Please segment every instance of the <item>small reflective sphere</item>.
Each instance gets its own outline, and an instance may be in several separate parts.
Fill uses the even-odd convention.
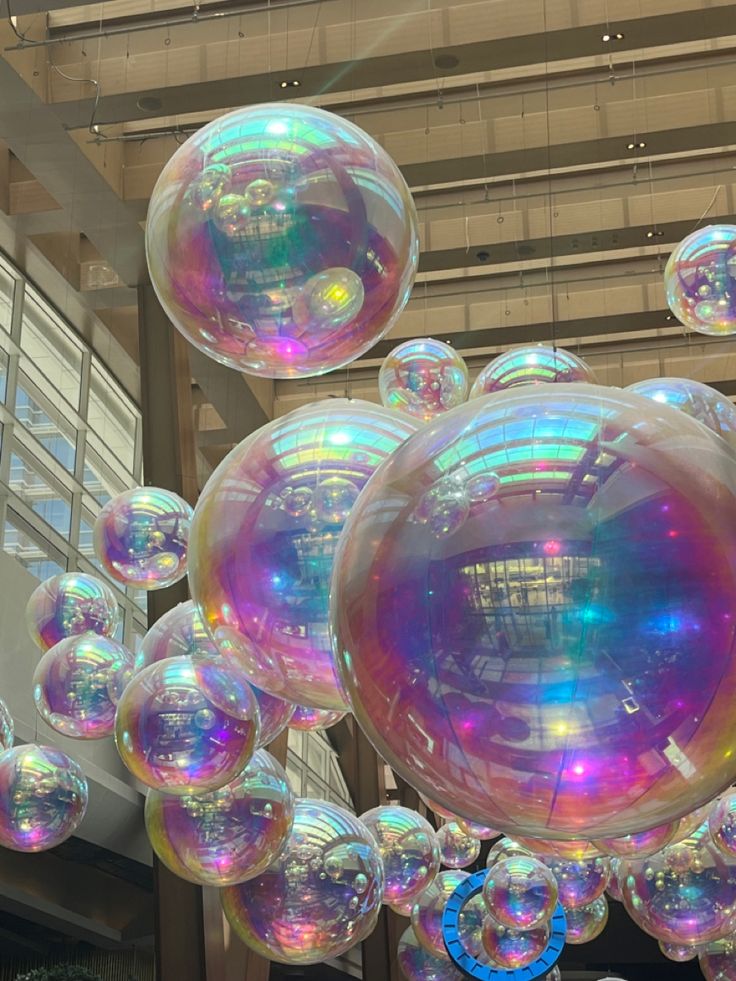
[[[686,378],[657,378],[635,383],[627,387],[626,391],[634,392],[661,404],[665,404],[677,409],[696,419],[730,442],[732,446],[736,444],[736,408],[730,399],[708,385]]]
[[[487,910],[481,895],[476,895],[464,903],[460,911],[458,925],[458,938],[466,952],[485,966],[493,966],[490,958],[483,945],[483,928],[487,915]]]
[[[207,654],[215,656],[219,653],[217,648],[207,633],[198,611],[193,601],[189,600],[178,605],[163,615],[147,632],[135,657],[135,668],[136,672],[152,664],[168,658],[182,655]]]
[[[113,578],[127,585],[148,590],[160,589],[171,585],[186,575],[188,542],[193,511],[189,504],[173,492],[156,487],[138,487],[123,493],[107,502],[96,519],[94,527],[94,545],[96,556]]]
[[[682,817],[679,821],[678,827],[670,844],[676,844],[690,837],[707,821],[713,806],[713,802],[708,802]]]
[[[407,439],[366,485],[352,511],[337,549],[331,597],[334,648],[354,717],[385,760],[414,787],[465,818],[500,827],[505,833],[550,839],[617,838],[663,824],[713,798],[736,773],[730,725],[736,670],[733,617],[736,601],[736,457],[726,442],[685,414],[631,393],[591,384],[521,386],[460,406]],[[438,484],[493,472],[501,482],[493,498],[424,523],[423,502]]]
[[[558,884],[551,870],[536,858],[528,856],[516,856],[493,863],[484,882],[482,896],[488,911],[496,923],[512,929],[527,930],[540,926],[548,921],[555,911],[558,900]]]
[[[525,967],[538,959],[545,949],[549,940],[549,927],[545,925],[526,930],[511,929],[496,922],[491,915],[487,915],[484,922],[482,935],[484,948],[493,963],[508,970],[514,970]]]
[[[377,840],[384,867],[385,878],[384,893],[384,902],[393,906],[409,902],[416,898],[430,885],[439,870],[440,860],[439,847],[435,833],[429,822],[416,812],[401,806],[387,805],[374,808],[361,815],[361,820]]]
[[[271,695],[251,685],[252,690],[258,704],[260,723],[259,737],[257,743],[258,748],[268,746],[290,723],[297,707],[292,703]]]
[[[619,902],[623,902],[622,886],[619,877],[622,863],[622,859],[614,857],[610,859],[610,873],[608,883],[606,887],[606,892],[609,898]]]
[[[449,960],[444,944],[442,929],[442,917],[445,906],[457,887],[468,877],[468,873],[454,870],[439,873],[431,884],[417,899],[411,913],[411,922],[419,942],[423,947],[436,956]]]
[[[553,874],[558,884],[560,902],[567,910],[589,905],[604,893],[610,876],[610,861],[606,858],[600,857],[583,861],[574,861],[559,859],[544,859],[545,863]]]
[[[14,720],[4,700],[0,698],[0,753],[13,746],[14,739]]]
[[[66,736],[81,739],[96,739],[110,736],[114,731],[116,708],[124,690],[133,675],[134,658],[129,650],[114,640],[92,633],[67,637],[47,651],[35,669],[32,685],[33,696],[37,712],[52,728]]]
[[[663,955],[670,960],[679,963],[683,963],[693,960],[698,956],[699,948],[695,946],[668,943],[660,940],[658,945]]]
[[[30,596],[26,609],[26,622],[33,641],[43,650],[47,650],[66,637],[91,632],[109,637],[113,637],[119,621],[118,603],[110,587],[95,577],[80,572],[59,574],[41,583]]]
[[[492,361],[480,372],[471,389],[470,399],[521,385],[553,383],[596,383],[596,377],[591,367],[575,355],[562,349],[555,349],[541,344],[514,348],[500,355]]]
[[[383,892],[383,866],[375,839],[361,821],[342,808],[323,800],[300,799],[296,803],[293,828],[279,857],[260,875],[241,885],[227,888],[221,893],[223,908],[232,928],[245,943],[262,956],[281,963],[298,964],[318,963],[339,955],[365,938],[375,927],[380,910]]]
[[[467,835],[482,841],[494,839],[500,837],[500,832],[492,828],[482,824],[470,821],[457,817],[456,821],[461,830]]]
[[[600,935],[604,930],[608,920],[609,912],[608,904],[605,896],[601,896],[590,905],[566,910],[566,943],[577,945],[588,943]]]
[[[216,790],[235,779],[249,761],[257,744],[259,729],[258,707],[253,693],[238,665],[224,658],[199,655],[173,658],[151,665],[134,676],[119,702],[115,726],[116,745],[123,762],[134,776],[148,786],[168,794],[191,795]]]
[[[495,863],[516,856],[531,856],[532,852],[528,849],[511,838],[503,837],[490,848],[485,865],[490,869]]]
[[[420,944],[412,927],[408,927],[401,936],[398,946],[398,961],[400,969],[406,981],[463,981],[463,976],[447,958],[439,958],[430,953]]]
[[[709,944],[699,952],[699,967],[706,981],[736,981],[736,945],[731,937]]]
[[[87,782],[79,765],[64,753],[54,747],[26,744],[12,747],[0,755],[0,846],[23,852],[37,852],[55,847],[75,832],[85,815],[88,798]]]
[[[730,335],[736,332],[736,225],[711,225],[697,229],[676,246],[666,265],[664,278],[667,301],[672,312],[684,326],[703,334],[718,336]]]
[[[437,836],[442,864],[450,868],[464,868],[473,864],[480,852],[480,841],[465,833],[456,821],[451,821],[438,829]]]
[[[426,422],[466,401],[469,387],[467,367],[463,359],[450,345],[430,338],[407,341],[399,345],[386,357],[380,369],[378,378],[381,401],[386,408],[398,410]]]
[[[649,830],[620,838],[609,838],[596,840],[593,844],[606,855],[628,858],[644,858],[660,850],[672,841],[679,827],[679,821],[674,821],[667,824],[658,826]]]
[[[708,826],[712,840],[721,853],[728,858],[736,861],[736,792],[732,791],[726,793],[715,802],[708,816]]]
[[[257,750],[246,767],[235,780],[214,792],[199,796],[174,796],[153,790],[148,791],[145,807],[145,822],[150,843],[161,861],[179,877],[199,884],[220,887],[237,884],[261,874],[277,858],[284,846],[293,824],[295,800],[284,770],[275,758],[264,750]]]
[[[346,716],[348,712],[326,710],[300,705],[296,705],[287,726],[294,729],[302,731],[311,731],[324,730],[336,724]]]
[[[217,645],[239,651],[254,685],[295,703],[344,712],[349,707],[337,678],[328,629],[329,588],[334,555],[343,525],[360,491],[374,471],[417,427],[412,420],[361,400],[330,399],[295,410],[254,432],[228,455],[208,481],[197,503],[192,529],[189,577],[192,593]]]
[[[244,107],[212,121],[187,140],[167,162],[151,195],[146,226],[146,252],[152,283],[171,321],[190,342],[214,360],[243,372],[274,378],[318,375],[353,361],[390,330],[407,301],[416,271],[419,251],[417,219],[411,194],[396,164],[370,136],[344,118],[304,105],[279,103]]]
[[[736,878],[732,859],[725,858],[709,839],[707,824],[683,842],[670,846],[646,859],[623,861],[620,876],[625,907],[639,927],[657,939],[676,944],[701,944],[722,938],[736,930]]]

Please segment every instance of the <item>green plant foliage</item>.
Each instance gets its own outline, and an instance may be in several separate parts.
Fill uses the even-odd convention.
[[[83,967],[76,965],[68,964],[45,968],[38,968],[18,976],[15,981],[102,981],[99,975],[95,974]]]

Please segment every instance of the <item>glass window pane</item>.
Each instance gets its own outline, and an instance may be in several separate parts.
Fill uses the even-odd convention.
[[[72,427],[60,420],[55,422],[28,390],[29,386],[21,374],[17,386],[15,412],[16,417],[47,450],[68,470],[73,473],[76,459],[76,449]]]
[[[27,290],[24,305],[20,346],[28,358],[22,360],[22,365],[27,374],[35,379],[38,371],[73,407],[78,408],[81,382],[82,349],[58,319]]]
[[[11,331],[13,300],[15,289],[15,281],[11,274],[4,266],[0,265],[0,328],[8,333]]]
[[[91,372],[89,401],[87,418],[90,431],[100,442],[95,441],[97,452],[111,451],[131,474],[134,470],[136,415],[130,406],[122,391],[111,378],[93,363]]]
[[[83,472],[83,486],[100,505],[104,505],[113,497],[125,489],[128,485],[115,482],[102,465],[98,463],[93,454],[87,450]]]
[[[39,473],[31,462],[13,451],[10,456],[10,487],[22,501],[61,535],[65,537],[69,535],[71,524],[71,503],[60,489],[56,488]]]
[[[4,403],[6,399],[7,390],[8,356],[4,351],[0,351],[0,400]],[[1,304],[1,296],[0,299],[0,316],[2,315]]]
[[[22,521],[13,511],[9,510],[5,523],[3,545],[5,552],[11,555],[39,580],[44,580],[65,571],[62,558],[48,544],[43,542],[40,537],[33,536]]]

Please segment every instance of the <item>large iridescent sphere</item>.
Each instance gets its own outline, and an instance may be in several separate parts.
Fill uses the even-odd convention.
[[[608,921],[609,913],[608,903],[605,896],[601,896],[588,906],[580,907],[574,909],[566,910],[566,943],[576,945],[588,943],[600,935],[603,931]]]
[[[353,361],[390,330],[408,299],[416,271],[419,252],[417,218],[411,195],[395,163],[371,137],[346,119],[310,106],[279,103],[246,107],[227,114],[201,128],[168,160],[151,195],[146,226],[146,250],[151,280],[170,319],[190,342],[214,360],[241,371],[273,378],[318,375]]]
[[[135,658],[135,670],[139,671],[152,664],[174,656],[201,654],[218,655],[218,650],[206,631],[195,604],[191,600],[179,604],[162,616],[145,634]]]
[[[736,792],[730,791],[720,797],[713,805],[708,816],[708,826],[712,840],[722,854],[736,863]]]
[[[710,841],[706,824],[682,843],[669,846],[647,859],[623,860],[620,874],[624,903],[629,914],[641,929],[660,940],[677,944],[700,944],[723,938],[736,930],[736,867],[732,858],[726,858]]]
[[[153,487],[138,487],[120,494],[106,503],[95,521],[94,530],[94,546],[97,557],[112,577],[129,586],[147,590],[154,590],[172,585],[186,575],[188,542],[193,511],[189,504],[172,491]]]
[[[83,573],[61,573],[44,581],[31,594],[26,609],[26,620],[29,632],[34,642],[43,650],[47,650],[66,637],[91,632],[109,637],[113,637],[119,621],[118,603],[110,587],[96,577]]]
[[[112,735],[114,731],[116,708],[124,690],[133,675],[134,657],[130,651],[115,640],[92,633],[67,637],[46,652],[35,669],[32,685],[33,697],[38,713],[52,728],[64,735],[80,739],[97,739]]]
[[[558,884],[559,900],[566,909],[571,909],[589,905],[604,893],[610,876],[610,861],[606,858],[600,857],[582,861],[575,861],[560,859],[546,859],[545,863],[552,873]]]
[[[531,856],[532,852],[524,846],[512,839],[507,837],[502,837],[499,841],[493,844],[489,850],[486,861],[486,865],[489,869],[498,862],[516,856]]]
[[[631,393],[588,384],[522,386],[461,406],[414,434],[379,470],[356,502],[338,546],[331,594],[334,647],[354,716],[384,759],[408,782],[464,818],[500,826],[506,833],[556,839],[623,837],[666,822],[714,797],[736,774],[730,723],[736,674],[736,457],[726,442],[683,413]],[[423,502],[437,485],[462,475],[482,476],[492,472],[500,481],[492,500],[468,504],[463,518],[441,530],[423,521]]]
[[[693,946],[682,944],[675,944],[659,941],[658,945],[663,955],[668,959],[678,963],[684,963],[693,960],[698,956],[699,950],[698,946]]]
[[[449,344],[430,338],[405,341],[388,355],[381,366],[378,379],[381,401],[385,407],[402,412],[422,421],[428,421],[466,401],[469,387],[467,367],[463,359]]]
[[[489,914],[484,921],[482,938],[485,950],[495,965],[508,970],[514,970],[525,967],[538,959],[545,949],[549,940],[549,927],[545,924],[531,929],[523,930],[511,929],[496,922]]]
[[[364,939],[374,929],[380,910],[383,892],[383,867],[377,844],[373,836],[361,821],[339,806],[323,800],[300,799],[296,803],[293,828],[279,857],[263,873],[243,884],[225,889],[221,894],[224,911],[233,929],[246,944],[262,956],[281,963],[312,964],[337,956]]]
[[[327,710],[301,705],[296,705],[288,724],[289,728],[302,731],[318,731],[327,729],[335,725],[345,717],[347,713],[343,711]]]
[[[446,904],[456,889],[469,875],[465,872],[454,870],[440,872],[425,891],[419,895],[411,913],[411,922],[419,942],[426,949],[437,956],[448,959],[443,939],[442,916]]]
[[[550,383],[596,383],[595,374],[589,365],[572,353],[562,349],[555,349],[541,344],[514,348],[498,356],[485,367],[477,377],[471,389],[470,399],[522,385],[536,385]]]
[[[646,380],[632,384],[626,390],[645,396],[653,401],[673,407],[696,419],[730,442],[732,446],[736,444],[736,408],[729,398],[710,386],[687,378],[670,378],[666,377]]]
[[[237,884],[261,874],[278,856],[285,845],[293,824],[295,800],[284,770],[275,758],[264,750],[257,750],[246,767],[235,780],[216,791],[200,796],[176,796],[148,790],[145,808],[145,822],[150,843],[161,861],[178,876],[199,884],[220,887]]]
[[[0,755],[0,846],[23,852],[37,852],[55,847],[75,832],[85,815],[88,798],[87,782],[79,765],[64,753],[54,747],[26,744],[12,747]]]
[[[447,958],[436,957],[420,944],[412,927],[408,927],[404,932],[399,940],[397,957],[399,966],[403,976],[408,981],[463,981],[463,976]]]
[[[482,841],[495,839],[500,836],[500,832],[495,829],[483,824],[471,821],[458,817],[457,823],[461,830],[467,835]]]
[[[291,723],[296,707],[293,703],[284,700],[251,686],[254,695],[258,704],[260,723],[259,737],[257,743],[258,747],[268,746]]]
[[[474,863],[480,852],[480,841],[464,832],[456,821],[450,821],[437,830],[437,839],[440,851],[441,863],[448,868],[465,868]]]
[[[736,944],[733,938],[729,938],[709,944],[699,952],[699,967],[706,981],[736,981]]]
[[[0,698],[0,753],[13,746],[14,741],[14,721],[9,709],[4,700]]]
[[[172,658],[149,666],[134,676],[119,702],[115,727],[115,740],[122,761],[134,776],[148,786],[168,794],[191,795],[217,790],[237,777],[250,759],[258,741],[259,719],[256,699],[241,669],[225,658],[198,655]]]
[[[255,685],[289,701],[342,712],[349,708],[336,675],[328,627],[329,588],[335,550],[342,528],[369,476],[418,427],[411,419],[360,400],[334,399],[302,407],[254,432],[228,455],[206,484],[198,502],[192,527],[189,578],[193,596],[217,644],[239,651]]]
[[[554,913],[558,900],[558,884],[551,870],[536,858],[529,856],[517,856],[493,863],[484,882],[482,895],[487,908],[496,923],[512,929],[528,930],[540,926],[548,921]]]
[[[395,805],[387,805],[374,808],[361,815],[361,819],[376,839],[385,868],[384,902],[391,905],[404,904],[415,899],[428,887],[438,873],[440,862],[439,847],[434,830],[427,820],[411,809]]]
[[[653,854],[663,848],[673,840],[679,825],[679,821],[674,821],[639,833],[617,838],[600,839],[593,843],[606,855],[627,858],[643,858]]]
[[[696,230],[676,246],[667,263],[664,275],[667,302],[672,312],[683,325],[699,333],[716,336],[736,334],[736,225],[710,225]]]

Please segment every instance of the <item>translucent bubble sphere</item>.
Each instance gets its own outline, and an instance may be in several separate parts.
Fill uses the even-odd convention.
[[[493,863],[484,882],[482,896],[488,911],[496,923],[512,929],[529,930],[546,923],[554,913],[558,900],[558,885],[552,871],[536,858],[529,856],[517,856]]]
[[[486,861],[487,868],[491,868],[495,863],[517,856],[532,856],[531,851],[511,838],[503,837],[498,842],[494,843],[489,850]]]
[[[679,820],[677,829],[670,844],[677,844],[689,838],[706,823],[713,806],[713,802],[708,802],[685,815]]]
[[[715,802],[709,813],[708,820],[708,826],[712,841],[723,855],[736,861],[736,792],[727,792]]]
[[[574,945],[579,945],[587,943],[598,937],[603,931],[608,921],[609,913],[608,903],[605,896],[601,896],[588,906],[579,907],[574,909],[566,910],[566,935],[565,942]]]
[[[348,714],[342,711],[335,711],[316,708],[296,704],[288,724],[290,728],[302,731],[313,731],[324,730],[335,725]]]
[[[385,871],[384,902],[391,905],[404,904],[419,896],[432,882],[439,870],[440,859],[438,842],[434,830],[427,820],[409,808],[393,805],[387,805],[374,808],[361,815],[361,820],[377,840]]]
[[[521,385],[553,383],[596,383],[595,373],[585,362],[570,352],[542,345],[531,345],[514,348],[502,354],[489,363],[480,373],[471,388],[470,399]]]
[[[678,963],[688,962],[695,959],[698,955],[699,947],[681,944],[675,944],[659,941],[659,948],[663,955],[668,959]]]
[[[736,333],[736,225],[711,225],[696,230],[679,243],[671,254],[665,269],[664,278],[667,301],[672,312],[683,325],[694,331],[708,335],[723,336]]]
[[[439,873],[431,884],[418,898],[411,912],[411,923],[420,944],[431,953],[444,959],[449,960],[444,944],[442,928],[442,916],[446,904],[458,886],[468,877],[468,873],[455,870]]]
[[[94,530],[94,546],[97,557],[112,577],[127,585],[148,590],[164,588],[180,580],[186,574],[189,533],[193,511],[189,504],[173,492],[155,487],[138,487],[120,494],[106,503],[95,521]]]
[[[54,747],[26,744],[12,747],[0,755],[0,846],[23,852],[37,852],[55,847],[75,832],[85,815],[88,798],[87,782],[79,765],[64,753]]]
[[[191,600],[179,604],[162,616],[145,634],[135,658],[135,670],[139,671],[148,666],[171,657],[198,654],[206,654],[215,656],[219,653],[217,648],[207,633],[195,604]]]
[[[430,338],[406,341],[396,347],[385,359],[380,369],[378,379],[381,401],[385,407],[401,411],[426,422],[466,401],[469,387],[467,367],[463,359],[449,344]]]
[[[31,594],[26,609],[26,620],[29,632],[35,644],[43,650],[47,650],[66,637],[91,632],[109,637],[113,637],[119,621],[118,603],[110,587],[96,577],[82,573],[76,572],[57,575],[42,582]]]
[[[117,705],[133,673],[134,658],[129,650],[114,640],[92,633],[67,637],[47,651],[35,669],[32,685],[33,697],[39,715],[56,731],[73,738],[84,739],[98,739],[113,735]]]
[[[148,786],[168,794],[189,795],[216,790],[235,779],[251,758],[258,739],[259,719],[255,697],[238,665],[219,657],[183,656],[155,663],[134,676],[119,702],[115,726],[116,745],[123,762],[134,776]]]
[[[495,829],[485,825],[458,817],[457,823],[461,830],[467,835],[482,841],[490,840],[500,837],[500,832]]]
[[[709,839],[706,824],[688,839],[678,844],[669,846],[647,859],[623,861],[620,877],[625,907],[637,925],[652,936],[670,943],[691,945],[705,943],[725,937],[736,930],[736,876],[733,860],[723,856]]]
[[[404,932],[399,940],[397,957],[400,969],[406,981],[463,981],[463,975],[445,958],[436,957],[429,952],[420,944],[412,927],[408,927]]]
[[[487,953],[495,965],[510,970],[514,970],[525,967],[538,959],[545,949],[549,940],[549,928],[545,925],[523,931],[509,928],[497,923],[490,915],[485,918],[483,929],[483,944]]]
[[[619,877],[622,863],[622,859],[614,857],[610,861],[610,873],[608,883],[606,887],[606,894],[612,899],[619,902],[623,902],[623,896],[621,883]]]
[[[193,523],[189,577],[192,594],[217,644],[239,650],[254,685],[296,703],[340,711],[349,708],[336,676],[328,628],[329,587],[334,554],[341,530],[362,488],[377,467],[418,427],[411,419],[359,400],[332,399],[302,407],[254,432],[228,455],[208,481],[197,504]]]
[[[706,981],[736,981],[736,945],[731,937],[727,939],[710,944],[699,952],[699,967]]]
[[[246,944],[262,956],[281,963],[298,964],[318,963],[339,955],[365,938],[375,927],[380,910],[383,892],[383,867],[376,841],[361,821],[342,808],[324,800],[301,799],[296,802],[293,827],[282,853],[266,871],[244,884],[227,888],[221,894],[224,911],[233,929]]]
[[[627,858],[632,857],[644,858],[660,850],[672,841],[679,826],[679,821],[674,821],[639,833],[618,838],[600,839],[593,843],[604,853],[608,855]]]
[[[264,750],[257,750],[246,767],[235,780],[216,791],[200,796],[173,796],[150,789],[147,795],[145,809],[146,828],[151,845],[161,861],[179,877],[199,884],[220,887],[236,884],[262,874],[278,856],[285,845],[293,824],[295,800],[284,770],[275,758]]]
[[[187,140],[164,167],[150,199],[146,229],[146,251],[152,283],[170,319],[191,343],[216,361],[241,371],[273,378],[318,375],[354,360],[390,330],[406,303],[416,271],[419,252],[417,218],[411,195],[395,163],[375,141],[348,120],[316,108],[280,103],[244,107],[215,120]]]
[[[687,378],[657,378],[638,382],[629,386],[626,390],[645,396],[653,401],[673,407],[696,419],[730,442],[732,446],[736,444],[736,408],[729,398],[710,386]]]
[[[0,698],[0,753],[13,746],[14,739],[14,721],[9,709],[4,700]]]
[[[736,773],[730,738],[731,684],[736,682],[733,611],[736,607],[736,457],[724,441],[682,413],[628,392],[584,384],[523,386],[458,407],[401,445],[360,494],[338,546],[331,594],[334,646],[354,716],[384,759],[408,782],[464,818],[498,826],[509,834],[561,839],[622,837],[665,823],[716,795]],[[493,472],[500,485],[490,502],[470,503],[463,517],[439,530],[423,522],[422,503],[438,483]]]
[[[571,909],[589,905],[604,893],[610,876],[610,861],[601,857],[584,861],[573,861],[561,859],[545,859],[545,863],[552,873],[558,884],[559,900],[566,909]]]
[[[437,840],[442,864],[449,868],[464,868],[473,864],[480,852],[480,841],[466,834],[456,821],[450,821],[439,828],[437,832]]]

